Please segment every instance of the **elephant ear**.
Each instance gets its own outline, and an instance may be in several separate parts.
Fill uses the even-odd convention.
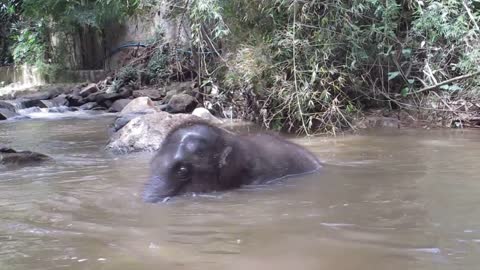
[[[227,160],[229,156],[232,151],[232,147],[230,146],[228,146],[224,148],[219,158],[219,163],[218,165],[220,169],[226,165],[227,165]]]

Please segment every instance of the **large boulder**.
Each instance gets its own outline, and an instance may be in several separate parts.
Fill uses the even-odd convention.
[[[47,108],[42,102],[43,100],[47,100],[51,97],[50,93],[46,92],[44,93],[40,93],[34,94],[27,96],[21,98],[22,106],[24,108],[36,107]]]
[[[199,121],[201,119],[193,115],[187,114],[171,114],[164,112],[156,112],[156,113],[139,116],[132,119],[112,136],[106,147],[107,149],[116,153],[126,153],[140,151],[155,151],[159,148],[165,137],[170,130],[178,125],[191,121]]]
[[[41,100],[29,101],[28,104],[30,106],[26,106],[26,108],[38,107],[41,108],[52,108],[57,107],[64,106],[68,105],[68,102],[66,98],[64,97],[59,97],[61,96],[58,97],[53,99],[47,100]]]
[[[0,109],[4,109],[14,112],[16,111],[16,107],[12,103],[5,101],[0,101]]]
[[[91,94],[85,98],[86,103],[87,102],[96,102],[99,104],[104,105],[107,107],[111,106],[116,100],[129,98],[132,94],[132,89],[129,87],[124,87],[118,92],[109,93],[105,92],[96,92]]]
[[[113,102],[119,99],[124,99],[130,97],[132,94],[132,90],[128,88],[126,88],[122,89],[117,93],[101,93],[95,97],[97,98],[94,100],[98,103],[103,103],[107,101],[109,101]]]
[[[29,151],[17,151],[11,148],[4,146],[0,146],[0,165],[11,166],[15,166],[34,165],[43,162],[51,160],[51,158],[43,154],[38,153]]]
[[[97,98],[97,96],[101,95],[103,93],[101,92],[97,92],[93,93],[84,98],[84,99],[86,103],[91,102],[96,102]]]
[[[145,112],[156,112],[155,105],[148,97],[140,97],[135,99],[131,101],[121,110],[120,115],[125,115],[134,113]]]
[[[117,100],[110,106],[109,111],[112,112],[120,112],[133,100],[127,99],[121,99]]]
[[[98,88],[96,84],[95,83],[91,83],[83,88],[78,92],[78,95],[84,98],[85,98],[90,95],[94,93],[98,92]]]
[[[192,112],[192,115],[194,115],[210,122],[216,124],[222,124],[223,122],[223,121],[214,116],[210,113],[210,111],[205,108],[201,107],[197,108]]]
[[[51,100],[54,106],[58,107],[63,106],[68,106],[69,104],[69,102],[67,98],[67,95],[63,94],[60,94],[60,95],[52,99]]]
[[[74,94],[67,95],[66,98],[69,104],[69,106],[80,106],[86,103],[87,101],[83,98],[80,96],[73,93]]]
[[[51,92],[49,91],[41,91],[43,92],[34,93],[22,96],[23,99],[28,100],[33,100],[31,101],[40,100],[44,100],[49,99],[53,96]]]
[[[163,99],[165,103],[168,103],[171,98],[176,95],[181,94],[188,94],[193,96],[194,95],[194,91],[193,89],[194,83],[190,82],[174,82],[165,88],[166,94],[164,99]]]
[[[47,108],[47,104],[46,106],[42,101],[44,100],[26,100],[21,103],[23,103],[23,107],[26,108],[36,107],[43,108]]]
[[[186,94],[177,94],[172,97],[169,101],[167,106],[166,111],[172,113],[191,113],[196,107],[198,103],[196,99],[190,95]]]
[[[142,97],[147,97],[154,101],[161,100],[165,95],[163,90],[159,89],[141,89],[143,90],[139,90],[133,91],[133,95],[131,95],[135,98]]]
[[[4,120],[12,118],[18,116],[18,114],[13,111],[12,111],[8,109],[1,109],[0,107],[0,120]]]
[[[143,115],[148,114],[144,112],[140,112],[138,113],[133,113],[122,115],[116,118],[113,124],[111,124],[108,131],[110,136],[122,128],[127,124],[133,119]]]
[[[87,103],[86,103],[80,106],[79,109],[84,110],[91,110],[97,106],[99,105],[95,102],[89,102]]]

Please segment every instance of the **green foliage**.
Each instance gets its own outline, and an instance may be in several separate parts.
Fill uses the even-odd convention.
[[[24,15],[34,19],[49,19],[55,23],[60,27],[70,27],[89,26],[101,29],[107,25],[117,23],[123,22],[129,17],[133,15],[140,7],[144,7],[142,0],[108,0],[104,1],[96,0],[74,1],[68,0],[23,0]]]
[[[34,23],[30,26],[20,26],[18,31],[18,35],[12,36],[16,41],[13,51],[13,57],[16,63],[22,63],[35,64],[44,61],[45,53],[46,52],[45,37],[44,33],[45,27],[44,23],[42,21]]]
[[[9,64],[13,62],[13,58],[10,51],[10,48],[14,42],[12,36],[16,33],[16,29],[12,26],[19,21],[19,12],[17,12],[21,4],[19,0],[13,0],[7,1],[3,0],[5,1],[0,1],[0,65]]]
[[[362,109],[412,103],[416,106],[424,99],[414,93],[422,88],[453,77],[478,71],[480,64],[480,46],[478,41],[480,30],[477,24],[480,19],[476,2],[449,0],[406,1],[386,0],[313,0],[309,1],[287,0],[248,0],[232,1],[196,0],[189,9],[194,43],[199,51],[199,75],[204,84],[214,82],[220,87],[225,108],[233,107],[237,115],[263,123],[268,127],[301,132],[321,131],[335,133],[340,129],[350,126],[349,120]],[[480,80],[473,78],[444,86],[438,90],[454,92],[464,92],[479,86]],[[220,52],[226,43],[229,54]]]
[[[168,61],[169,57],[168,53],[160,49],[159,49],[154,52],[154,53],[152,57],[150,58],[146,68],[146,74],[150,83],[158,83],[161,79],[166,77],[169,74],[168,69]]]
[[[54,46],[51,41],[52,36],[63,37],[77,33],[86,28],[95,30],[100,33],[108,26],[125,22],[128,18],[139,14],[151,8],[157,1],[153,0],[83,0],[79,1],[63,0],[5,0],[0,3],[0,19],[3,24],[0,28],[2,51],[2,60],[11,58],[17,63],[26,63],[44,67],[49,64],[53,67],[43,69],[53,72],[55,66],[61,66],[65,64],[68,44],[61,39]],[[12,40],[8,44],[3,40]],[[4,33],[6,28],[9,33]]]
[[[121,81],[124,85],[137,80],[138,78],[138,72],[136,68],[132,66],[128,65],[120,69],[118,73],[117,74],[117,80]]]
[[[208,42],[213,42],[227,35],[229,31],[224,22],[221,14],[222,10],[219,0],[193,0],[190,6],[190,11],[189,15],[192,22],[191,26],[193,43],[201,47],[205,46],[204,42],[206,41],[205,38],[211,39]],[[205,35],[209,32],[208,36]]]

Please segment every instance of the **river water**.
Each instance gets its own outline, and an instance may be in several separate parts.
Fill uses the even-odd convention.
[[[464,130],[380,130],[365,132],[360,135],[332,138],[294,139],[315,153],[327,164],[322,174],[287,180],[274,185],[250,187],[237,190],[207,195],[179,197],[164,204],[143,204],[139,195],[148,175],[149,152],[116,157],[104,151],[107,135],[107,127],[113,116],[87,116],[71,115],[65,118],[39,119],[0,123],[0,141],[16,148],[33,150],[51,155],[57,162],[39,167],[0,171],[0,270],[53,269],[110,269],[120,270],[143,269],[316,269],[426,269],[478,269],[480,262],[480,132]]]

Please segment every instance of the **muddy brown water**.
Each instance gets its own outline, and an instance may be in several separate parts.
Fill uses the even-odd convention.
[[[426,269],[479,269],[480,255],[480,133],[475,131],[441,130],[377,130],[354,136],[294,140],[314,151],[327,165],[322,174],[287,180],[274,185],[249,187],[238,190],[206,195],[180,197],[165,204],[151,205],[142,203],[139,194],[148,174],[148,164],[151,154],[146,153],[123,156],[113,156],[103,150],[107,137],[106,127],[112,120],[111,115],[80,118],[39,119],[0,123],[0,142],[17,148],[38,151],[56,158],[56,163],[38,167],[0,171],[0,270],[45,269],[280,269]]]

